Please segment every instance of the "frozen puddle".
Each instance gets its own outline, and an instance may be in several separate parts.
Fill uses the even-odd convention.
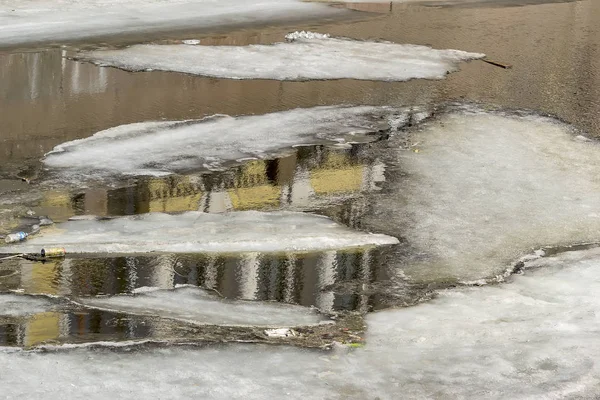
[[[378,312],[367,316],[368,328],[366,348],[347,353],[330,353],[260,345],[244,346],[236,345],[203,349],[175,348],[134,352],[122,352],[80,349],[66,352],[0,354],[4,395],[15,397],[40,393],[50,397],[85,398],[129,398],[132,391],[143,397],[185,398],[198,397],[216,399],[244,398],[255,399],[288,397],[292,398],[397,399],[400,392],[407,399],[451,398],[522,399],[597,398],[600,391],[600,349],[597,345],[600,322],[596,316],[600,310],[600,251],[595,250],[546,258],[529,264],[544,267],[513,278],[509,284],[445,291],[435,300],[415,307]],[[73,382],[73,373],[82,378]],[[228,385],[223,385],[223,376],[227,376]]]
[[[377,41],[362,41],[343,38],[332,38],[327,35],[308,32],[296,32],[287,36],[288,42],[269,45],[228,46],[150,45],[136,45],[120,50],[102,50],[80,53],[80,58],[102,65],[137,71],[153,69],[180,72],[205,76],[236,79],[264,79],[287,80],[358,79],[367,80],[404,81],[415,78],[442,79],[449,72],[457,70],[458,62],[481,58],[485,55],[455,50],[438,50],[423,46]]]
[[[399,139],[409,141],[408,148],[392,139],[389,157],[397,167],[388,167],[385,191],[372,197],[373,214],[368,217],[368,226],[407,239],[393,266],[411,278],[428,282],[442,280],[476,281],[502,274],[522,256],[535,248],[599,241],[600,234],[600,148],[597,142],[578,136],[566,125],[549,118],[532,115],[510,115],[465,108],[449,112],[423,125],[421,129]]]
[[[290,212],[265,212],[248,211],[222,214],[211,214],[200,212],[187,212],[175,215],[155,213],[97,221],[93,220],[68,221],[46,231],[19,245],[2,247],[2,252],[11,253],[38,253],[42,247],[64,247],[68,253],[111,253],[126,254],[156,252],[190,253],[203,252],[209,253],[311,251],[394,244],[398,242],[395,237],[354,231],[336,223],[325,217],[309,214]]]
[[[204,325],[286,327],[314,325],[324,320],[312,309],[300,306],[268,302],[239,301],[225,300],[220,298],[215,294],[193,287],[182,287],[171,290],[161,290],[151,291],[134,295],[123,295],[108,297],[98,297],[82,298],[77,301],[86,306],[110,311],[141,315],[155,316],[180,320],[191,323]]]
[[[0,4],[0,45],[16,45],[28,43],[71,40],[109,35],[158,31],[164,31],[168,29],[200,29],[221,26],[244,25],[261,22],[268,22],[339,14],[344,11],[321,4],[307,3],[296,0],[263,0],[257,1],[235,0],[155,0],[151,1],[139,0],[2,0]]]
[[[47,166],[63,169],[63,175],[72,179],[80,179],[83,174],[99,178],[117,175],[160,175],[191,170],[221,168],[224,162],[272,156],[284,149],[297,145],[322,142],[341,143],[367,141],[369,134],[394,127],[398,120],[405,120],[409,110],[397,108],[363,106],[357,107],[329,106],[304,109],[299,109],[256,116],[244,116],[238,117],[218,116],[192,121],[145,122],[120,126],[97,133],[91,137],[61,144],[48,154],[44,161]]]
[[[56,308],[55,306],[50,300],[39,297],[34,297],[25,295],[5,294],[0,294],[0,318],[5,317],[19,317],[31,315],[50,311]]]

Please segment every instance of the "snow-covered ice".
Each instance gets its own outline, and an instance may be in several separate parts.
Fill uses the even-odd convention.
[[[382,382],[401,387],[406,398],[428,398],[435,395],[440,398],[531,399],[596,398],[600,393],[600,348],[597,344],[597,336],[600,331],[600,300],[596,294],[600,288],[600,250],[567,253],[554,257],[543,258],[525,265],[531,267],[544,267],[512,278],[510,282],[503,285],[443,291],[437,299],[415,307],[379,312],[368,316],[369,333],[367,338],[372,355],[378,354]]]
[[[513,277],[511,282],[495,286],[446,290],[433,301],[409,308],[381,311],[367,316],[367,347],[346,353],[339,351],[330,353],[285,347],[232,345],[200,349],[174,348],[128,352],[79,349],[46,353],[0,353],[4,394],[15,397],[43,393],[46,398],[129,398],[132,391],[139,396],[170,398],[197,397],[219,399],[241,398],[256,399],[288,397],[293,398],[396,399],[400,396],[409,399],[451,398],[526,399],[596,398],[600,390],[600,348],[598,344],[600,299],[596,294],[600,289],[600,249],[568,253],[533,261],[529,266],[538,268]],[[81,378],[74,382],[73,373]]]
[[[553,119],[535,115],[486,112],[479,109],[462,107],[423,124],[420,130],[391,143],[389,151],[389,166],[385,174],[388,178],[384,192],[373,194],[371,201],[373,212],[367,219],[367,226],[406,239],[393,268],[416,280],[427,282],[449,280],[473,281],[501,274],[521,257],[536,248],[599,241],[600,236],[600,145],[595,141],[581,141],[570,127]],[[409,146],[403,146],[408,136]]]
[[[50,300],[39,297],[28,296],[26,295],[4,294],[0,294],[0,317],[18,317],[41,313],[53,310],[55,306]]]
[[[83,174],[98,178],[120,175],[159,175],[196,169],[222,167],[224,162],[253,158],[262,158],[270,156],[296,145],[324,142],[335,143],[368,141],[367,135],[390,127],[387,119],[407,114],[409,110],[398,108],[362,106],[351,107],[337,106],[327,106],[272,113],[263,115],[234,117],[224,116],[214,116],[200,120],[149,122],[124,125],[99,132],[89,138],[72,141],[57,146],[44,159],[46,166],[63,169],[63,177],[82,179]]]
[[[39,42],[78,40],[95,37],[177,29],[202,29],[220,26],[229,26],[336,15],[345,11],[325,5],[294,0],[263,0],[257,1],[235,0],[40,0],[0,0],[0,46],[18,45]]]
[[[188,212],[174,215],[159,213],[153,213],[96,221],[69,221],[56,225],[56,229],[47,229],[24,243],[11,246],[2,247],[2,251],[8,253],[39,252],[42,247],[64,247],[67,253],[111,253],[126,254],[156,252],[173,252],[177,253],[194,252],[267,252],[290,251],[312,251],[392,244],[398,243],[396,238],[387,235],[373,234],[355,231],[338,224],[325,217],[310,214],[291,212],[269,212],[245,211],[222,214],[212,214],[200,212]]]
[[[193,287],[181,287],[177,289],[149,291],[134,295],[120,295],[109,297],[96,297],[82,298],[76,301],[86,306],[110,311],[140,315],[156,316],[184,321],[190,323],[203,325],[240,326],[288,327],[318,324],[325,319],[320,316],[312,309],[306,307],[272,302],[240,301],[220,299],[216,294]]]
[[[112,50],[99,50],[80,53],[78,57],[101,65],[107,65],[133,71],[152,70],[174,71],[205,76],[235,79],[250,79],[301,80],[347,79],[402,81],[418,78],[441,79],[448,73],[456,70],[460,62],[484,57],[484,55],[456,50],[438,50],[424,46],[377,41],[363,41],[344,38],[332,38],[327,35],[308,32],[298,32],[287,36],[288,41],[267,45],[228,46],[146,45],[135,45],[124,49]]]

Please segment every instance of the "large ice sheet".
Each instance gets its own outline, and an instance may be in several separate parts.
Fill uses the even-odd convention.
[[[390,128],[390,124],[409,111],[397,108],[362,106],[353,107],[329,106],[279,112],[256,116],[244,116],[238,117],[218,116],[192,121],[145,122],[120,126],[97,133],[92,137],[61,144],[46,156],[44,161],[47,166],[63,169],[63,175],[77,180],[84,174],[98,178],[123,174],[136,175],[158,175],[187,170],[222,167],[224,162],[250,158],[262,158],[295,145],[322,142],[345,142],[364,141],[367,134]]]
[[[127,254],[153,252],[267,252],[290,251],[310,251],[391,244],[398,243],[397,239],[390,236],[353,231],[322,216],[292,212],[266,212],[246,211],[221,214],[212,214],[200,212],[190,212],[174,215],[159,213],[153,213],[99,221],[95,220],[70,221],[57,225],[55,229],[48,229],[22,244],[2,247],[2,252],[11,253],[39,252],[42,247],[64,247],[68,253],[112,253]]]
[[[120,295],[109,297],[96,297],[82,298],[77,301],[87,306],[105,310],[142,315],[156,316],[180,320],[191,323],[203,325],[240,326],[289,327],[308,325],[314,325],[324,320],[312,309],[305,307],[272,302],[236,301],[221,299],[215,294],[193,287],[183,287],[170,290],[163,290],[151,291],[134,295]]]
[[[30,315],[49,311],[54,309],[55,305],[50,300],[39,297],[36,297],[24,295],[18,295],[5,293],[0,295],[0,317],[18,317]]]
[[[366,348],[347,353],[339,352],[329,353],[271,346],[230,346],[200,349],[178,348],[134,352],[94,351],[79,350],[53,353],[0,353],[4,394],[15,397],[43,393],[46,398],[129,398],[131,392],[144,396],[165,398],[258,399],[270,398],[417,399],[445,398],[478,399],[593,399],[600,395],[600,348],[598,344],[600,299],[596,295],[600,289],[600,250],[542,259],[532,264],[543,268],[516,277],[508,284],[445,291],[434,301],[410,308],[382,311],[367,316],[368,328]],[[73,381],[75,372],[80,379]],[[52,368],[58,362],[61,368]]]
[[[286,20],[338,14],[344,11],[321,4],[309,3],[293,0],[258,0],[254,1],[234,0],[84,0],[0,0],[0,46],[52,41],[77,40],[84,38],[176,29],[196,29],[247,24],[280,20]]]
[[[327,35],[305,32],[297,32],[287,36],[288,42],[269,45],[228,46],[150,45],[137,45],[118,50],[100,50],[81,53],[80,58],[97,63],[135,71],[151,69],[167,70],[206,76],[236,79],[272,79],[281,80],[352,79],[395,81],[403,81],[416,78],[441,79],[449,72],[456,70],[459,62],[480,58],[485,55],[455,50],[438,50],[423,46],[378,41],[362,41],[343,38],[332,38]]]
[[[566,125],[552,119],[534,115],[519,115],[488,112],[469,108],[450,112],[424,125],[420,130],[400,139],[409,143],[408,147],[401,146],[400,140],[393,143],[389,156],[394,166],[388,167],[385,191],[374,195],[372,202],[373,215],[369,216],[367,226],[376,226],[380,231],[407,238],[393,266],[411,278],[428,282],[450,280],[471,281],[496,277],[533,249],[548,246],[597,241],[600,236],[600,148],[597,142],[580,137]]]
[[[407,398],[559,399],[564,398],[597,398],[600,393],[600,348],[597,344],[597,336],[600,331],[600,300],[596,294],[600,288],[600,251],[595,250],[578,253],[569,253],[536,261],[529,265],[543,268],[514,277],[511,282],[503,285],[445,291],[435,300],[415,307],[380,312],[368,316],[369,333],[367,338],[372,354],[368,355],[370,363],[377,354],[381,381],[401,387]]]

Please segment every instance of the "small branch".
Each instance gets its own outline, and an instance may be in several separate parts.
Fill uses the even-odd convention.
[[[480,60],[482,61],[492,65],[505,69],[509,69],[513,66],[509,64],[505,64],[484,58]]]

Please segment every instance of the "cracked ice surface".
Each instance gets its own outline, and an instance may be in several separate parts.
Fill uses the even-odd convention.
[[[362,106],[353,107],[327,106],[272,113],[263,115],[234,117],[217,116],[191,121],[146,122],[124,125],[99,132],[89,138],[72,141],[56,146],[52,152],[48,153],[44,161],[47,166],[63,169],[62,176],[73,179],[80,179],[83,173],[97,177],[107,177],[117,175],[161,175],[193,169],[222,167],[224,162],[252,158],[263,158],[296,145],[311,144],[319,142],[344,143],[368,140],[366,135],[391,127],[389,121],[408,114],[408,110],[399,108]]]
[[[38,42],[59,41],[103,36],[108,35],[157,31],[169,29],[199,29],[220,26],[228,26],[287,19],[286,20],[338,14],[344,11],[321,4],[309,3],[293,0],[261,0],[255,1],[235,0],[44,0],[0,0],[0,45],[15,45]]]
[[[30,315],[49,311],[54,309],[56,307],[49,300],[37,297],[9,294],[0,294],[0,317],[18,317]]]
[[[457,70],[459,62],[484,57],[484,55],[456,50],[437,50],[425,46],[335,38],[320,34],[302,32],[288,35],[288,42],[269,45],[224,46],[150,45],[137,45],[119,50],[102,50],[80,53],[80,58],[102,65],[108,65],[132,71],[154,69],[187,73],[205,76],[236,79],[314,80],[347,78],[368,80],[403,81],[416,78],[441,79],[448,73]]]
[[[49,229],[21,244],[0,248],[6,253],[38,252],[43,247],[64,247],[68,253],[111,253],[126,254],[155,252],[266,252],[289,251],[312,251],[367,246],[394,244],[398,242],[396,238],[390,236],[354,231],[336,223],[325,217],[310,214],[291,212],[266,212],[247,211],[222,214],[211,214],[200,212],[187,212],[175,215],[153,213],[99,221],[93,220],[70,221],[56,225],[56,229]]]
[[[110,311],[170,318],[201,325],[285,327],[317,324],[324,319],[313,310],[306,307],[270,302],[236,301],[221,299],[216,295],[194,287],[182,287],[171,290],[156,290],[134,295],[121,295],[109,297],[98,297],[82,298],[77,301],[86,306]]]
[[[394,166],[387,169],[388,178],[384,192],[373,195],[371,200],[373,212],[366,225],[386,233],[405,237],[406,241],[392,266],[414,280],[427,282],[445,280],[473,281],[502,274],[522,256],[536,248],[599,241],[600,236],[600,145],[595,141],[583,140],[566,125],[552,119],[534,115],[491,113],[465,107],[441,115],[407,136],[412,147],[404,148],[397,142],[390,143],[389,157]]]
[[[513,277],[510,282],[502,285],[445,290],[435,300],[414,307],[376,312],[367,316],[367,347],[347,353],[310,351],[286,347],[244,346],[238,345],[200,349],[175,348],[129,352],[75,350],[67,352],[0,354],[4,395],[16,397],[44,392],[45,398],[129,398],[131,392],[162,398],[185,398],[196,397],[220,399],[238,398],[259,399],[287,396],[291,398],[397,399],[400,393],[402,398],[480,398],[491,399],[596,398],[600,382],[600,348],[596,345],[600,322],[596,316],[600,309],[600,250],[567,253],[530,262],[527,266],[540,267]],[[228,376],[227,384],[223,385],[223,376]],[[73,381],[73,373],[82,378]]]

